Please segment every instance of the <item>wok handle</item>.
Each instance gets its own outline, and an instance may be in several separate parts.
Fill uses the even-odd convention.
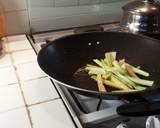
[[[122,105],[117,108],[117,112],[119,115],[128,116],[145,116],[156,115],[160,114],[160,101],[156,101],[152,102],[144,102],[130,103]]]

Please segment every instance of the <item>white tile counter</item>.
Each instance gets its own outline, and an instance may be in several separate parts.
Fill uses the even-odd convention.
[[[57,92],[50,80],[42,71],[37,64],[36,55],[25,35],[18,36],[13,36],[4,38],[3,45],[3,55],[0,56],[0,127],[3,128],[75,128],[74,124]]]

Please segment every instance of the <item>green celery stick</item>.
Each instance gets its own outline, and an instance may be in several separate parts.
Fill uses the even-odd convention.
[[[154,82],[154,81],[145,80],[143,79],[130,77],[128,76],[129,79],[134,82],[138,84],[148,86],[152,86]]]
[[[103,68],[103,65],[101,61],[97,59],[92,60],[98,65]]]
[[[149,73],[140,69],[133,66],[127,63],[124,63],[130,65],[135,73],[136,73],[143,76],[148,77],[149,75]]]
[[[119,88],[119,89],[124,90],[132,90],[130,88],[121,81],[114,75],[111,76],[111,81],[115,83]]]
[[[88,74],[97,74],[97,75],[99,74],[104,75],[102,74],[106,74],[105,70],[99,67],[94,67],[96,68],[92,67],[87,67],[84,69],[88,71]]]
[[[136,84],[135,89],[138,90],[142,90],[146,89],[146,87],[139,85]]]
[[[111,67],[112,66],[112,62],[116,59],[116,52],[109,52],[105,53],[105,59],[104,60],[106,64],[107,62],[107,65]]]
[[[117,77],[119,80],[120,80],[129,87],[132,88],[134,88],[135,85],[137,85],[126,77],[119,73],[120,72],[113,71],[113,72]]]
[[[123,74],[127,74],[127,72],[124,72],[126,71],[122,69],[118,62],[119,61],[114,60],[116,61],[112,61],[114,62],[112,63],[116,70]]]

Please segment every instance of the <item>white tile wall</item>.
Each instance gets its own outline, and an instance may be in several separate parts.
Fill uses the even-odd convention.
[[[101,15],[97,14],[95,10],[95,13],[80,15],[77,14],[77,16],[60,17],[59,17],[52,19],[48,20],[47,18],[43,20],[33,20],[31,24],[32,24],[33,27],[34,25],[34,31],[40,31],[57,29],[61,29],[69,27],[71,28],[72,27],[77,27],[83,24],[87,25],[94,24],[106,23],[106,21],[110,22],[114,22],[112,21],[117,20],[122,16],[119,13],[115,12],[108,14],[107,14],[108,16],[107,18],[105,14],[106,13],[110,12],[108,11],[110,10],[106,11],[104,8],[103,12],[104,12],[104,16],[103,14]],[[113,14],[117,15],[114,17]],[[84,20],[79,20],[81,19],[86,19]],[[73,11],[72,15],[74,13]],[[114,20],[112,19],[114,18]]]
[[[18,84],[14,84],[16,85],[10,85],[5,87],[1,87],[0,90],[0,112],[11,110],[17,108],[26,106],[24,104],[24,103],[21,93],[20,89]]]
[[[118,0],[0,0],[0,5],[4,8],[5,12],[5,17],[6,35],[12,35],[16,34],[27,33],[30,31],[29,24],[29,15],[32,17],[32,9],[30,8],[42,8],[45,10],[49,8],[50,9],[54,8],[54,7],[58,8],[57,7],[77,6],[82,5],[89,5],[103,3],[115,1],[120,1]],[[31,9],[30,15],[29,13],[28,8]],[[55,11],[51,13],[57,13]],[[41,13],[41,15],[46,15],[42,13]],[[34,25],[34,24],[35,23],[31,24]],[[31,27],[34,28],[34,26]],[[43,25],[45,26],[44,23]],[[52,29],[54,29],[53,27]],[[38,22],[37,23],[38,25]]]
[[[27,105],[31,105],[34,104],[39,103],[53,99],[55,99],[59,98],[59,96],[55,89],[55,88],[51,82],[48,77],[45,78],[37,79],[25,82],[22,82],[22,88],[24,95]]]
[[[7,36],[7,41],[10,42],[20,41],[24,41],[25,40],[26,42],[27,38],[26,40],[26,35],[22,34],[23,35],[17,35],[11,36]]]
[[[78,4],[78,0],[55,0],[55,7],[59,7],[72,6],[77,6]]]
[[[33,106],[29,108],[31,116],[31,117],[33,124],[33,128],[75,128],[75,125],[74,127],[73,123],[62,102],[59,98],[58,100],[56,100],[49,102]]]
[[[27,8],[27,3],[26,2],[28,1],[24,0],[0,0],[0,3],[3,8],[4,8],[5,12],[13,11],[20,10],[26,10]]]
[[[99,4],[101,2],[98,0],[90,0],[90,4]]]
[[[108,3],[113,2],[117,2],[117,0],[100,0],[100,3]]]
[[[6,35],[10,35],[17,34],[25,33],[29,32],[29,24],[28,13],[27,9],[28,11],[27,2],[29,0],[0,0],[0,4],[4,10],[5,14],[4,13],[5,17],[5,31]]]
[[[79,0],[79,5],[86,5],[90,4],[90,0]]]
[[[17,11],[9,12],[5,14],[6,19],[5,22],[6,20],[5,26],[6,24],[6,31],[7,35],[18,34],[27,33],[29,30],[29,23],[28,14],[27,10],[23,10],[25,11]]]
[[[55,4],[54,0],[31,0],[29,1],[30,7],[37,8],[44,7],[42,8],[48,7],[46,8],[50,7],[54,7],[54,2]]]
[[[32,62],[29,58],[35,58],[32,49],[28,50],[22,48],[28,43],[25,36],[20,35],[15,37],[8,37],[5,39],[7,45],[10,45],[12,49],[8,49],[8,52],[4,53],[1,57],[5,57],[0,59],[0,127],[3,128],[54,128],[52,127],[59,128],[75,128],[70,116],[67,111],[64,105],[49,78],[45,76],[39,67],[36,61]],[[17,78],[21,78],[18,81]],[[24,80],[30,80],[28,81],[22,81]],[[14,61],[16,62],[14,65]]]
[[[107,1],[93,0],[79,1],[78,0],[78,5],[74,5],[74,6],[69,3],[64,2],[60,2],[63,0],[58,0],[56,1],[55,2],[55,8],[32,8],[30,11],[30,20],[31,20],[30,24],[32,28],[32,32],[46,31],[50,30],[54,30],[75,27],[83,26],[87,25],[100,24],[110,22],[115,22],[119,21],[122,15],[122,11],[121,7],[129,1],[130,0],[121,0],[123,1],[117,0],[113,0],[117,2],[111,3],[112,2],[105,4],[101,4],[99,3],[109,2]],[[75,3],[77,1],[76,0],[73,2]],[[56,4],[56,2],[58,3],[60,4]],[[97,4],[96,6],[94,5]]]
[[[114,2],[118,0],[52,0],[55,1],[55,7],[61,7],[70,6],[85,5],[99,4],[103,3]],[[43,5],[45,5],[44,3]]]
[[[32,50],[26,50],[22,51],[14,52],[11,54],[14,62],[16,64],[20,64],[32,62],[36,62],[37,61],[37,57],[34,51],[35,50],[30,49]]]
[[[5,67],[7,67],[12,65],[11,58],[9,54],[5,54],[1,56],[0,57],[0,68]]]
[[[16,51],[25,50],[32,49],[31,45],[29,44],[28,40],[24,40],[22,41],[16,41],[9,43],[8,42],[8,47],[9,51],[13,52]]]
[[[21,109],[16,109],[12,111],[10,111],[3,113],[0,114],[0,127],[3,128],[31,128],[31,127],[28,117],[27,113],[25,108],[19,108]]]
[[[13,67],[2,67],[4,68],[0,68],[0,86],[11,84],[17,83],[18,81]]]
[[[38,62],[31,62],[33,63],[28,63],[17,65],[17,72],[19,76],[21,81],[31,80],[34,79],[46,76],[46,74],[42,71],[37,63]]]

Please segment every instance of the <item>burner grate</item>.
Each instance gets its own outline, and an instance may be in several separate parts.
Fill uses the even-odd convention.
[[[72,117],[75,123],[77,124],[78,128],[83,128],[81,127],[88,128],[93,128],[91,127],[98,128],[116,128],[116,127],[119,123],[123,123],[123,121],[128,120],[126,123],[131,122],[136,125],[137,128],[143,128],[145,127],[140,127],[145,125],[145,123],[146,117],[142,118],[143,119],[139,118],[140,121],[135,121],[134,117],[133,119],[126,117],[122,117],[117,114],[116,109],[116,108],[121,105],[125,103],[124,102],[120,100],[103,100],[100,98],[92,98],[80,95],[76,93],[72,92],[67,89],[64,89],[58,85],[54,85],[56,87],[58,92],[61,96],[66,106],[67,110],[69,110],[70,114]],[[37,53],[48,43],[58,38],[76,33],[76,34],[84,32],[103,31],[116,31],[120,32],[121,30],[119,26],[119,24],[108,24],[106,25],[94,26],[90,26],[87,28],[82,27],[74,29],[60,31],[44,33],[32,35],[28,37],[34,49]],[[139,123],[140,124],[135,124],[135,123]],[[132,119],[130,120],[127,119]]]

